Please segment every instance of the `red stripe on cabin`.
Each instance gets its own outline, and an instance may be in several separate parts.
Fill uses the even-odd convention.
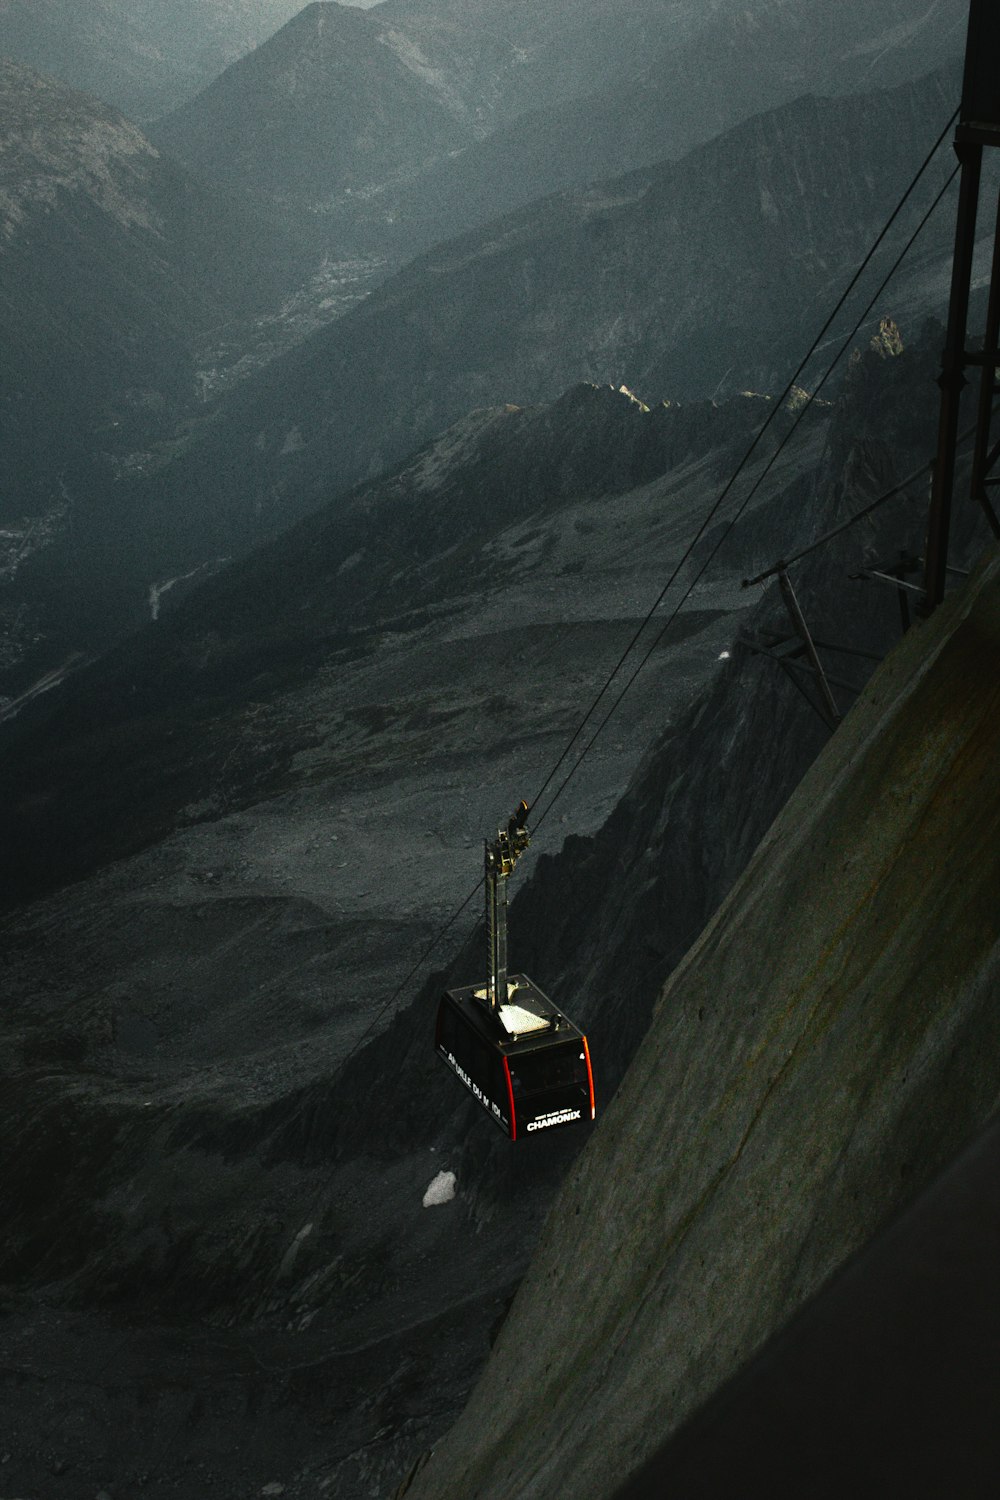
[[[504,1072],[507,1086],[510,1112],[510,1138],[516,1141],[516,1117],[512,1082],[508,1058],[504,1055],[503,1060]]]
[[[586,1036],[582,1036],[582,1041],[585,1054],[588,1077],[590,1110],[591,1119],[595,1119],[595,1099],[592,1069],[589,1048]]]

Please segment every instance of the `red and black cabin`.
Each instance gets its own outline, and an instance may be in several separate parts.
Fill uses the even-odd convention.
[[[587,1038],[525,975],[514,975],[506,982],[507,1002],[491,1007],[487,984],[446,990],[439,1003],[435,1039],[438,1054],[509,1138],[515,1140],[596,1117],[593,1078]]]

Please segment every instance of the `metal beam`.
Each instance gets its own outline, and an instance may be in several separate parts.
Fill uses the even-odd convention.
[[[818,686],[827,712],[833,725],[839,723],[841,715],[832,694],[827,677],[816,650],[815,644],[809,631],[787,572],[783,570],[779,573],[779,583],[784,601],[795,630],[803,644],[807,658],[815,674]]]
[[[995,0],[970,0],[962,99],[954,147],[962,167],[947,332],[939,383],[942,395],[925,553],[924,595],[919,612],[929,614],[944,598],[958,438],[959,409],[968,366],[979,367],[981,373],[971,491],[982,507],[995,536],[1000,537],[1000,523],[987,495],[988,474],[997,451],[990,441],[1000,330],[1000,205],[998,201],[986,334],[983,351],[972,351],[968,347],[968,317],[983,147],[1000,147],[1000,9]]]

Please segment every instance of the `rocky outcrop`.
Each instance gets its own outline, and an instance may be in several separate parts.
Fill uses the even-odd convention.
[[[790,1496],[808,1491],[817,1500],[834,1500],[861,1484],[870,1489],[897,1486],[909,1496],[932,1498],[950,1490],[968,1497],[990,1497],[1000,1454],[989,1383],[981,1378],[995,1356],[998,1309],[995,1269],[1000,1251],[1000,1205],[994,1188],[1000,1172],[1000,1123],[996,1120],[970,1145],[733,1378],[653,1460],[616,1491],[616,1500],[657,1500],[664,1494],[696,1494],[714,1500],[735,1494]]]

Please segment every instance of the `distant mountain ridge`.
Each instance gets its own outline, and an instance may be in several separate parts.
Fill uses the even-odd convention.
[[[831,101],[806,98],[745,123],[674,164],[666,163],[583,191],[554,196],[418,258],[344,317],[225,399],[205,440],[149,479],[146,504],[180,521],[183,507],[205,513],[209,494],[235,508],[251,506],[258,527],[300,514],[335,492],[385,469],[474,405],[551,400],[573,381],[624,383],[648,401],[711,395],[720,387],[765,389],[784,379],[880,229],[894,201],[954,107],[958,73],[946,71],[892,91]],[[946,213],[935,222],[942,260],[951,245]],[[921,249],[933,260],[933,232]]]
[[[0,453],[0,577],[0,631],[14,630],[18,645],[3,649],[4,666],[48,633],[29,598],[36,595],[27,579],[53,548],[67,548],[55,582],[45,588],[49,608],[70,619],[87,598],[87,613],[102,607],[78,566],[81,545],[117,550],[112,536],[97,544],[90,481],[105,504],[117,477],[153,439],[168,439],[197,396],[194,348],[207,329],[262,306],[274,294],[270,278],[277,229],[216,192],[210,193],[184,169],[163,155],[119,112],[30,69],[0,59],[0,277],[4,289],[0,304],[0,417],[5,438]],[[115,598],[116,586],[105,572],[106,603]]]
[[[489,133],[496,125],[538,106],[589,93],[600,79],[623,83],[639,68],[649,31],[666,34],[670,19],[657,0],[639,0],[623,8],[620,0],[547,0],[546,4],[491,5],[386,3],[364,12],[325,0],[314,0],[253,54],[235,63],[198,98],[157,124],[154,137],[211,178],[324,206],[342,192],[368,192],[412,174]]]
[[[471,0],[388,0],[363,14],[332,3],[312,3],[251,57],[240,60],[200,96],[157,124],[153,136],[211,179],[277,197],[293,211],[305,214],[328,243],[360,250],[376,247],[400,259],[540,195],[675,156],[746,118],[811,90],[830,95],[889,86],[925,73],[962,49],[966,0],[944,0],[918,11],[913,0],[724,0],[711,6],[650,0],[518,0],[503,7]]]
[[[113,227],[86,289],[101,298],[101,338],[79,342],[81,305],[65,305],[72,277],[59,258],[70,241],[42,219],[39,240],[24,240],[24,296],[12,314],[8,457],[18,524],[8,551],[17,576],[4,595],[9,629],[21,641],[29,620],[31,648],[13,644],[9,693],[18,697],[54,658],[144,620],[151,591],[206,571],[281,531],[351,486],[386,470],[476,406],[549,402],[575,382],[626,384],[649,402],[770,386],[787,375],[883,223],[890,205],[953,108],[957,70],[888,92],[836,101],[804,99],[751,121],[684,158],[571,194],[556,195],[421,257],[344,317],[216,402],[197,407],[178,430],[176,401],[194,395],[184,278],[191,275],[207,317],[216,273],[224,286],[239,286],[231,267],[253,263],[253,239],[212,225],[220,207],[159,157],[133,155],[183,187],[184,211],[158,199],[165,226],[187,224],[194,238],[171,241]],[[942,211],[922,245],[916,282],[894,284],[891,311],[913,324],[946,297],[947,213]],[[54,363],[30,328],[39,272],[57,277],[43,303],[62,354]],[[170,289],[173,342],[160,350],[147,325]],[[122,253],[140,257],[117,298],[107,288]],[[103,222],[93,202],[75,193],[59,199],[64,211],[86,205],[90,235]],[[131,305],[142,337],[126,337],[118,356],[120,317]],[[158,269],[174,242],[178,273],[163,280]],[[214,264],[205,259],[203,234],[220,236]],[[95,414],[100,406],[109,424],[95,449]],[[44,473],[43,491],[24,494],[23,480]],[[39,398],[27,404],[16,395],[27,379]],[[139,306],[127,300],[145,286]]]
[[[433,71],[400,45],[382,44],[383,33],[374,13],[330,3],[308,5],[264,45],[226,70],[198,99],[156,125],[153,132],[158,142],[207,175],[235,186],[287,196],[311,192],[319,172],[326,177],[326,192],[367,187],[391,174],[413,168],[464,143],[467,136],[427,75]],[[212,170],[219,161],[227,163],[223,172]]]
[[[105,100],[140,122],[154,118],[193,94],[233,60],[255,46],[300,8],[299,0],[81,0],[0,0],[0,52]]]
[[[32,417],[25,401],[42,401],[62,390],[79,423],[113,392],[170,381],[170,360],[159,345],[163,337],[189,350],[196,330],[264,303],[270,293],[271,225],[250,218],[239,205],[211,193],[151,144],[140,129],[108,106],[27,68],[0,59],[0,140],[5,168],[0,203],[0,253],[6,294],[2,309],[5,354],[2,379],[23,420]],[[193,371],[175,372],[193,390]]]

